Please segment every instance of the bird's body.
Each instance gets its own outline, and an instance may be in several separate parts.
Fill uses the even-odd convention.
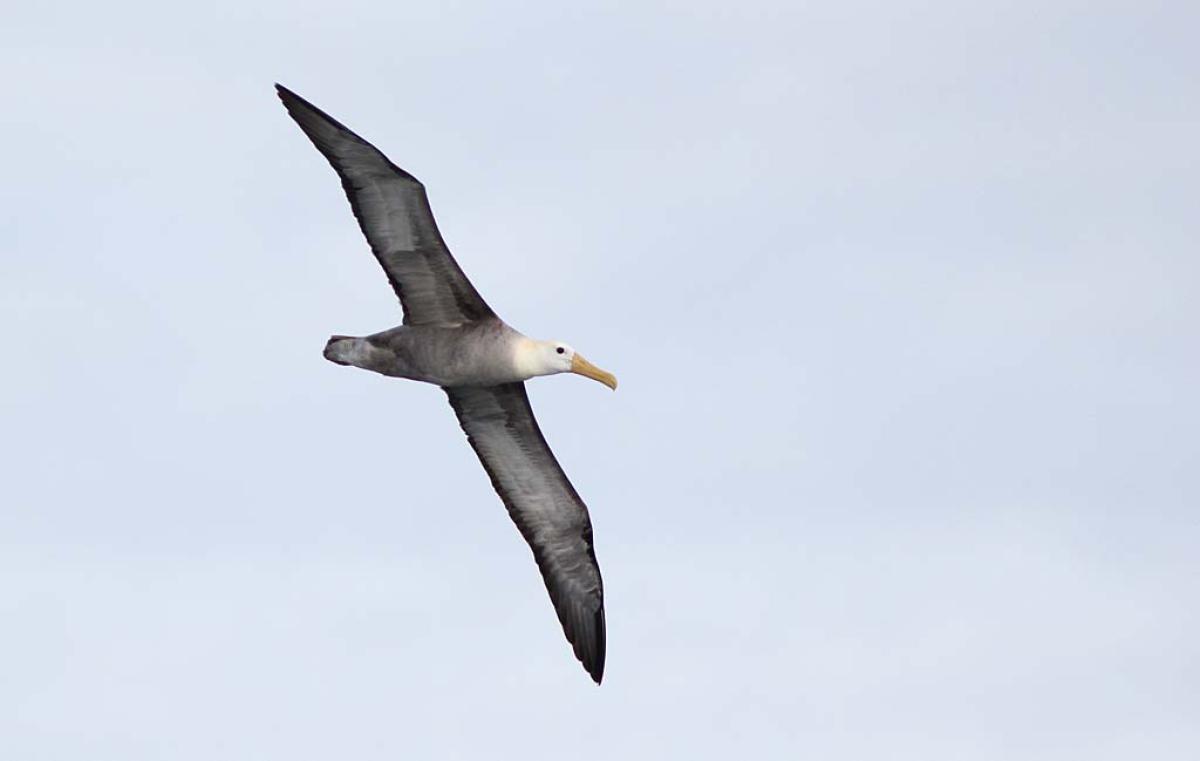
[[[444,387],[469,386],[489,386],[527,380],[518,367],[517,356],[521,342],[529,340],[500,320],[494,318],[455,326],[426,325],[400,326],[361,338],[335,336],[331,338],[325,349],[325,358],[340,364],[351,365],[390,376],[431,383]]]
[[[277,85],[277,92],[291,116],[335,169],[365,237],[405,310],[403,325],[364,337],[332,336],[323,355],[332,362],[443,387],[465,433],[513,520],[531,548],[564,631],[577,657],[598,684],[605,664],[606,639],[602,581],[593,548],[589,512],[553,456],[534,418],[522,381],[538,376],[574,372],[616,388],[616,378],[591,364],[565,343],[530,339],[509,326],[489,308],[455,262],[436,227],[423,185],[366,141],[291,91]]]

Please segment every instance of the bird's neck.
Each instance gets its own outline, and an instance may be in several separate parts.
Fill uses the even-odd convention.
[[[517,338],[512,342],[511,357],[515,371],[522,381],[542,375],[549,374],[543,363],[543,348],[540,341],[518,334]]]

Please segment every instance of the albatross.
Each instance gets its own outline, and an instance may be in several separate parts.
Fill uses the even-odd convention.
[[[324,357],[334,363],[442,386],[467,437],[517,528],[530,546],[563,629],[576,657],[597,684],[601,682],[605,662],[606,640],[602,581],[593,546],[592,529],[588,510],[556,460],[540,430],[523,384],[533,377],[571,372],[617,389],[616,377],[589,362],[566,343],[531,339],[509,326],[485,303],[452,256],[435,223],[424,186],[367,141],[301,97],[277,83],[276,90],[287,111],[335,170],[370,248],[399,299],[404,314],[401,326],[363,337],[333,335],[325,346]]]

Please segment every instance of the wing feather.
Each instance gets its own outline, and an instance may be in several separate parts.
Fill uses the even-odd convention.
[[[281,85],[276,85],[277,92],[288,112],[337,172],[353,211],[370,246],[402,303],[405,324],[429,324],[452,325],[495,316],[459,267],[442,238],[435,222],[424,186],[414,177],[393,164],[382,152],[310,103]]]
[[[466,434],[515,524],[531,548],[566,636],[580,662],[597,683],[601,681],[605,660],[606,638],[602,581],[593,546],[592,531],[588,510],[565,475],[546,442],[536,422],[522,382],[496,386],[446,388],[449,399]]]

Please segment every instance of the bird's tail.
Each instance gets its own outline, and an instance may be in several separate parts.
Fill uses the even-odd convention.
[[[349,336],[335,335],[329,338],[325,347],[323,354],[326,359],[337,364],[346,366],[351,364],[349,357],[350,352],[354,349],[357,338]]]

